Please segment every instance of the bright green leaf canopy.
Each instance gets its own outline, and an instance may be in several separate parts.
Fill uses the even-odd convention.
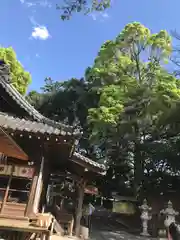
[[[31,83],[31,76],[29,72],[25,71],[22,65],[17,59],[16,54],[12,47],[7,48],[1,47],[0,48],[0,59],[5,61],[5,63],[9,65],[10,69],[11,77],[11,81],[12,83],[15,87],[21,94],[25,94],[27,90],[28,85]]]

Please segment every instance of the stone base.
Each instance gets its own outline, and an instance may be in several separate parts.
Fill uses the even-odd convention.
[[[142,236],[149,237],[151,235],[148,233],[143,233],[143,232],[139,234]]]
[[[89,239],[89,228],[82,226],[80,226],[80,233],[81,239],[85,240]]]
[[[161,240],[166,239],[167,239],[167,233],[166,229],[159,229],[158,234],[158,239],[163,239]]]

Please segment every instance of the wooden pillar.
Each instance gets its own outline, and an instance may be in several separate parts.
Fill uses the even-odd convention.
[[[33,209],[33,213],[37,213],[38,211],[38,209],[40,201],[42,186],[43,168],[44,170],[44,157],[42,157],[40,168],[40,169],[37,182],[35,194],[34,199]]]
[[[75,233],[77,237],[79,237],[80,231],[80,224],[82,216],[83,201],[84,199],[84,193],[86,182],[84,180],[80,180],[82,181],[78,182],[77,187],[78,202],[76,212],[75,230]]]
[[[25,216],[28,216],[32,214],[33,212],[33,208],[34,198],[36,190],[37,183],[38,181],[38,177],[39,173],[37,169],[37,165],[35,168],[35,171],[31,185],[31,187],[28,201],[25,212]]]
[[[50,177],[50,169],[49,165],[48,158],[45,158],[44,160],[44,164],[42,176],[42,190],[40,202],[40,207],[42,210],[42,212],[46,211],[47,203],[48,185]]]
[[[4,207],[7,201],[10,187],[13,175],[14,171],[14,167],[15,168],[13,164],[11,171],[11,174],[9,178],[7,187],[5,192],[3,201],[1,207],[1,213],[3,213]]]

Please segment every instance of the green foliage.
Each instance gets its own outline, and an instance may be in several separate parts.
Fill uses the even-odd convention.
[[[44,101],[46,96],[43,94],[39,93],[36,91],[33,91],[29,92],[27,96],[26,97],[26,98],[29,102],[31,105],[36,107],[36,109],[39,109],[42,105]]]
[[[41,90],[44,92],[42,93],[50,93],[52,94],[58,92],[61,88],[62,84],[56,81],[55,83],[50,77],[48,78],[46,78],[44,82],[45,82],[45,84],[42,88],[41,86]]]
[[[150,30],[139,23],[132,23],[127,25],[114,41],[108,41],[102,46],[92,68],[88,70],[87,76],[90,80],[92,85],[100,95],[100,99],[97,107],[89,110],[88,120],[92,129],[91,139],[92,143],[104,147],[106,154],[116,165],[125,160],[122,151],[123,147],[127,153],[128,163],[133,165],[134,179],[134,186],[136,194],[141,186],[146,159],[146,151],[142,150],[147,143],[147,139],[154,135],[164,120],[168,115],[170,111],[180,99],[180,93],[176,78],[163,69],[161,64],[167,61],[171,52],[171,40],[166,31],[161,31],[156,34],[151,34]]]
[[[1,47],[0,50],[0,59],[4,60],[9,66],[10,68],[11,77],[11,81],[12,83],[15,87],[21,94],[25,94],[28,86],[30,84],[31,80],[31,78],[30,73],[25,71],[22,65],[17,59],[16,54],[12,47],[7,48]]]
[[[101,162],[105,162],[109,167],[107,175],[98,183],[105,195],[109,196],[111,191],[117,191],[119,188],[127,194],[132,194],[132,191],[136,196],[143,191],[152,190],[150,186],[152,182],[155,183],[153,191],[164,191],[169,189],[163,185],[167,183],[168,179],[174,179],[180,168],[179,160],[180,148],[179,126],[180,118],[178,113],[180,109],[180,84],[178,79],[167,71],[164,67],[168,60],[172,50],[171,39],[167,32],[163,30],[155,34],[140,23],[129,23],[114,40],[109,40],[102,45],[92,67],[87,68],[84,79],[73,79],[63,82],[54,82],[51,78],[47,78],[40,94],[36,92],[31,92],[28,97],[31,102],[45,115],[56,120],[60,120],[83,129],[84,134],[79,144],[79,150],[83,150],[88,156]]]
[[[72,16],[75,13],[84,12],[82,13],[87,14],[94,11],[103,11],[108,8],[110,7],[112,0],[65,0],[63,4],[64,5],[57,5],[57,9],[61,11],[61,19],[64,20],[69,20]]]
[[[131,102],[132,95],[141,94],[141,98],[146,98],[146,111],[148,111],[152,108],[152,104],[157,107],[156,102],[159,106],[159,99],[154,99],[157,97],[156,93],[158,88],[165,92],[169,87],[168,93],[161,92],[161,95],[163,104],[173,95],[177,95],[179,98],[179,91],[176,86],[176,79],[175,79],[167,73],[163,72],[159,62],[167,57],[171,49],[170,38],[164,30],[157,34],[150,34],[150,31],[142,25],[138,23],[133,23],[127,25],[114,41],[109,41],[102,46],[97,58],[96,57],[94,65],[88,73],[88,78],[93,79],[94,86],[98,87],[101,92],[101,95],[99,103],[99,108],[89,110],[89,119],[90,123],[97,121],[101,126],[109,124],[118,124],[119,120],[119,117],[124,110],[125,105]],[[142,60],[146,57],[146,61]]]

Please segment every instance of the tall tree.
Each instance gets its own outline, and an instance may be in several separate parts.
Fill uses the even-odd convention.
[[[55,82],[50,78],[45,79],[45,84],[42,88],[42,94],[35,92],[29,94],[30,99],[41,112],[47,116],[56,120],[60,120],[70,124],[75,125],[83,129],[84,134],[79,146],[79,150],[83,150],[90,157],[108,164],[109,168],[107,176],[99,183],[104,191],[104,194],[109,195],[112,190],[122,189],[128,194],[132,194],[132,189],[135,195],[139,194],[141,190],[150,189],[151,182],[156,182],[156,189],[158,192],[165,188],[163,184],[177,175],[180,169],[179,158],[180,151],[179,122],[180,95],[179,80],[164,69],[164,65],[168,60],[171,53],[171,40],[166,31],[161,31],[157,34],[153,34],[144,26],[139,23],[132,23],[127,25],[115,40],[104,43],[101,48],[96,58],[92,67],[87,69],[85,73],[85,78],[81,79],[73,79],[63,82]]]
[[[77,79],[73,78],[67,81],[63,82],[55,82],[50,78],[46,78],[44,86],[41,88],[42,92],[41,94],[34,91],[30,92],[27,97],[28,101],[37,108],[40,112],[49,117],[57,121],[59,120],[69,124],[83,129],[83,136],[81,139],[79,148],[84,150],[87,154],[93,156],[89,153],[92,153],[89,143],[89,132],[87,123],[88,109],[97,106],[98,100],[98,96],[91,91],[89,91],[90,87],[88,83],[85,79]]]
[[[145,165],[147,160],[146,152],[144,148],[152,138],[157,133],[160,120],[165,118],[173,105],[180,100],[180,93],[176,78],[169,74],[163,69],[161,64],[167,61],[171,51],[171,40],[166,31],[161,31],[156,34],[151,34],[149,29],[138,23],[132,23],[125,26],[124,30],[120,33],[114,41],[109,41],[103,44],[92,68],[88,70],[89,79],[94,83],[94,86],[100,94],[99,108],[89,109],[89,123],[93,130],[91,136],[93,143],[105,149],[106,153],[112,161],[112,165],[128,164],[131,168],[134,174],[133,183],[134,181],[134,191],[136,195],[142,185]]]
[[[27,88],[31,81],[31,76],[29,72],[25,71],[22,65],[17,59],[16,54],[12,47],[7,48],[1,47],[0,48],[0,59],[5,61],[5,63],[9,65],[10,68],[11,80],[12,83],[21,94],[25,94],[27,90]]]

